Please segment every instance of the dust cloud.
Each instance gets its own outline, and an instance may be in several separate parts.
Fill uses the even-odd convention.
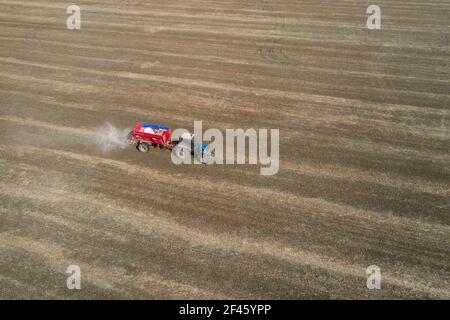
[[[108,153],[120,149],[124,149],[129,145],[127,139],[128,134],[132,129],[119,129],[114,126],[110,123],[106,123],[96,130],[97,133],[95,142],[103,153]]]

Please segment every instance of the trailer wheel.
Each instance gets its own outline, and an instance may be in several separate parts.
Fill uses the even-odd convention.
[[[140,143],[137,146],[138,151],[142,152],[143,153],[147,153],[149,150],[149,145],[146,143],[142,143],[144,142]]]

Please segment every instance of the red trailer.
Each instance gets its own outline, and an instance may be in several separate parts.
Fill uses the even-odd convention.
[[[193,155],[202,162],[204,161],[203,156],[206,155],[207,149],[207,144],[194,144],[194,135],[187,133],[183,134],[178,141],[172,141],[171,135],[172,133],[171,128],[141,122],[128,134],[128,139],[129,143],[135,145],[140,152],[149,152],[150,146],[157,147],[171,150],[175,148],[175,155],[180,158],[185,158]]]
[[[171,129],[167,127],[159,126],[141,122],[129,133],[128,139],[130,144],[137,145],[137,149],[141,152],[148,152],[150,146],[171,149],[176,145],[172,143],[171,136]]]

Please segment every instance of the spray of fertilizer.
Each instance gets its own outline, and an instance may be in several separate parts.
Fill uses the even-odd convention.
[[[99,138],[95,140],[97,144],[102,151],[102,152],[107,153],[119,149],[125,149],[128,145],[127,136],[131,129],[123,129],[119,130],[110,123],[106,123],[96,131],[99,133],[96,136]]]

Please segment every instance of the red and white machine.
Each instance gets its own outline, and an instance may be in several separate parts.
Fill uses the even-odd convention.
[[[140,122],[128,135],[128,139],[129,143],[135,145],[140,152],[148,152],[151,146],[172,150],[178,145],[176,152],[177,156],[182,157],[195,153],[194,150],[198,150],[197,155],[201,156],[206,152],[207,146],[206,144],[194,145],[194,136],[191,134],[183,134],[178,141],[172,141],[172,130],[167,127]],[[180,144],[181,141],[187,142],[183,144]]]

